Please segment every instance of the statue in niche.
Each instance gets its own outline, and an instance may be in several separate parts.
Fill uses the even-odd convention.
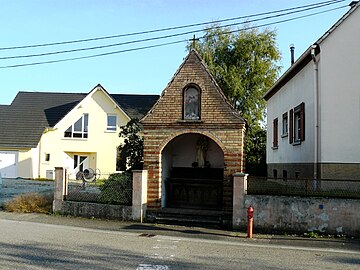
[[[199,91],[195,88],[191,87],[187,89],[186,88],[185,92],[184,117],[185,120],[198,120],[200,119],[199,108]]]
[[[208,148],[209,144],[209,140],[208,137],[204,136],[202,136],[197,140],[196,147],[196,162],[199,168],[204,168],[206,163],[206,155]]]

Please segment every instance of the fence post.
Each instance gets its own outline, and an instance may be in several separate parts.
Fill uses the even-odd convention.
[[[66,169],[62,167],[55,167],[55,175],[54,192],[53,211],[54,213],[59,212],[61,211],[62,205],[63,202],[68,192],[68,185],[67,180]]]
[[[146,170],[133,170],[133,186],[132,207],[132,219],[135,220],[142,222],[146,215],[147,199],[147,185],[148,171]]]
[[[247,178],[248,174],[240,173],[236,173],[234,174],[233,175],[233,210],[232,225],[234,229],[240,228],[242,224],[245,224],[247,215],[245,201],[245,197],[247,194]]]

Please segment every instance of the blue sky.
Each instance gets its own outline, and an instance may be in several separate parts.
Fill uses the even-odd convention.
[[[0,0],[1,15],[0,20],[0,48],[92,38],[205,22],[277,10],[326,1],[323,0],[195,0],[25,0]],[[58,63],[14,68],[0,68],[0,79],[2,86],[0,93],[0,104],[10,104],[18,91],[75,92],[88,92],[99,83],[111,93],[160,94],[174,74],[186,55],[185,42],[178,44],[138,51],[129,52],[88,59]],[[295,44],[295,58],[299,56],[343,15],[349,8],[347,7],[319,15],[270,26],[276,30],[278,46],[282,54],[281,64],[284,72],[289,66],[289,44]],[[0,50],[0,57],[35,54],[86,47],[90,47],[175,33],[169,32],[68,45],[17,50]],[[76,57],[162,43],[165,42],[190,39],[192,34],[179,37],[152,42],[141,43],[98,50],[24,59],[0,60],[0,67],[15,64],[27,63]],[[313,12],[348,5],[351,1],[345,1]],[[289,16],[260,22],[258,24],[299,16],[294,14]],[[175,31],[188,31],[192,29]]]

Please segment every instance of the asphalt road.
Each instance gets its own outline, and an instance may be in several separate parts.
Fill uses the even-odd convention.
[[[245,239],[223,236],[214,239],[202,237],[187,237],[177,234],[171,234],[164,235],[154,234],[150,231],[143,233],[120,230],[111,230],[91,228],[82,226],[74,226],[16,220],[0,217],[0,269],[130,269],[147,270],[156,269],[160,270],[175,269],[327,269],[360,269],[360,250],[343,248],[337,245],[333,246],[319,244],[312,246],[293,245],[289,240],[286,245],[282,243],[272,244],[266,241]]]

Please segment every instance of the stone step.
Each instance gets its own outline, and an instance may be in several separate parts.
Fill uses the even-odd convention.
[[[209,227],[222,227],[222,211],[217,211],[186,209],[182,209],[164,208],[158,210],[148,211],[147,215],[147,219],[151,222],[159,223],[163,224],[180,225],[196,226]]]

